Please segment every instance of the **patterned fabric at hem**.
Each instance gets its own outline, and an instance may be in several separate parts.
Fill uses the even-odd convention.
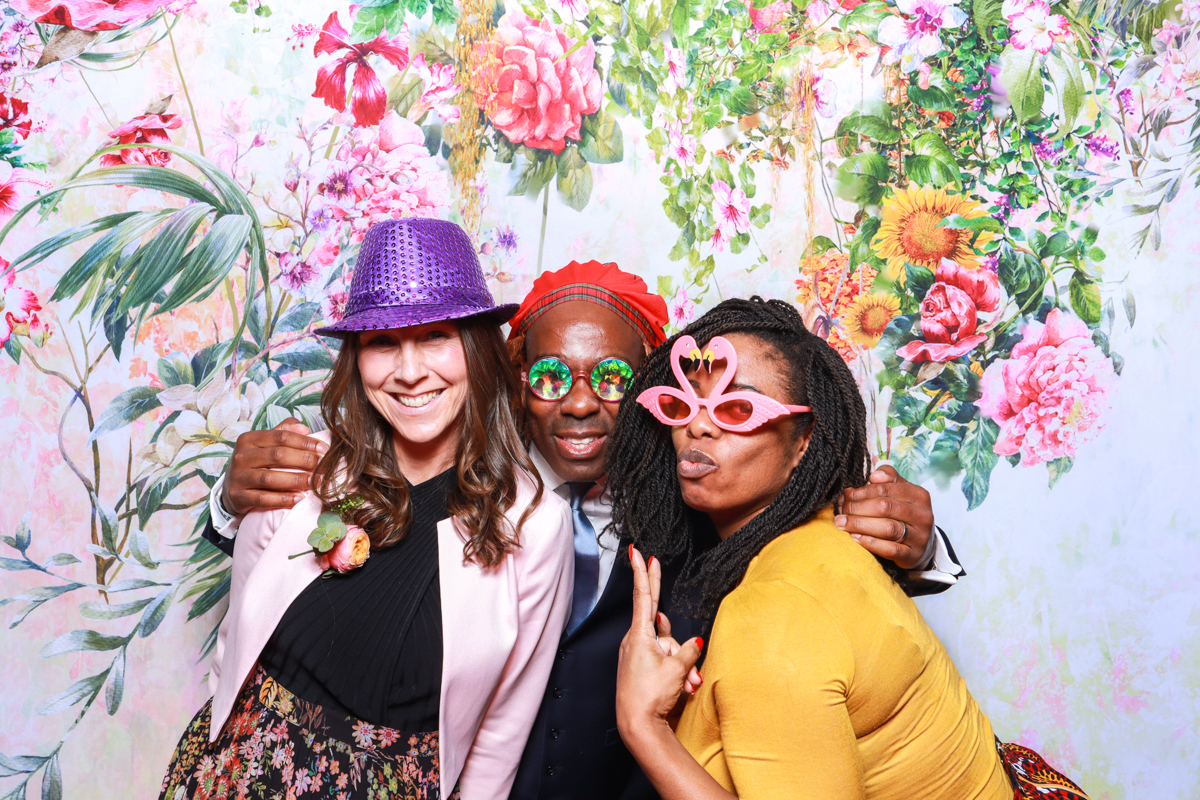
[[[252,800],[304,798],[338,800],[437,800],[440,794],[438,731],[409,734],[356,719],[331,717],[322,707],[297,698],[257,666],[243,689],[218,739],[210,744],[211,700],[199,711],[185,731],[172,757],[159,800]]]
[[[997,748],[1014,789],[1013,800],[1090,800],[1085,792],[1068,778],[1053,768],[1037,753],[1020,745],[996,741]]]

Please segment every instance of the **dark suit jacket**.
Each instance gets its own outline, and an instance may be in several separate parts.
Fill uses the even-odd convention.
[[[510,800],[651,800],[657,795],[622,742],[617,729],[615,709],[616,680],[619,646],[632,621],[633,574],[623,553],[629,542],[624,541],[607,583],[592,613],[572,632],[562,637],[546,693],[518,770]],[[672,618],[672,634],[679,642],[699,634],[699,626],[688,620]],[[670,590],[679,568],[664,568],[660,606],[669,611]]]

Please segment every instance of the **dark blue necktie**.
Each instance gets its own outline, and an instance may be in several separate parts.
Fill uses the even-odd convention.
[[[571,632],[586,618],[594,606],[599,582],[599,548],[596,532],[582,508],[584,498],[595,484],[591,482],[569,482],[575,555],[574,568],[574,588],[571,614],[567,631]]]

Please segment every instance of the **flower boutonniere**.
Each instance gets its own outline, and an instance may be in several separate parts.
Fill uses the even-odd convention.
[[[322,577],[328,577],[335,573],[346,573],[363,565],[370,553],[370,540],[365,531],[350,521],[356,509],[363,504],[363,498],[353,495],[333,505],[332,509],[319,514],[317,527],[309,534],[307,541],[312,547],[311,551],[295,554],[290,559],[310,554],[316,556],[320,565],[325,571]]]

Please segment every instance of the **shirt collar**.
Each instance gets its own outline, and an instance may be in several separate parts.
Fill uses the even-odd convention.
[[[529,452],[530,457],[544,485],[548,490],[556,492],[568,482],[556,473],[534,443],[530,443]],[[605,486],[607,476],[603,476],[597,482],[600,486]]]

